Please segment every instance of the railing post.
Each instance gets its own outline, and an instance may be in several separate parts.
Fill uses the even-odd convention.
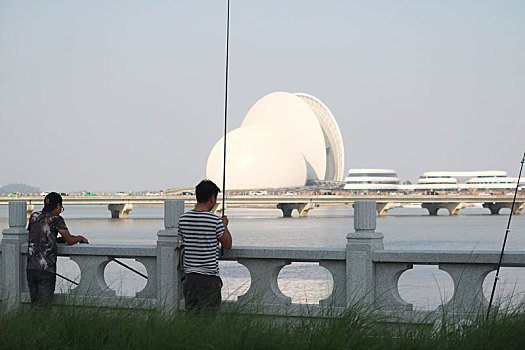
[[[181,281],[182,273],[177,268],[178,257],[176,251],[180,238],[178,234],[178,222],[180,217],[184,212],[184,200],[166,200],[164,214],[164,230],[160,230],[157,235],[158,236],[157,245],[157,296],[159,303],[159,307],[169,310],[177,309],[182,298],[182,285]]]
[[[371,305],[375,299],[375,284],[374,268],[372,260],[372,252],[375,250],[381,250],[384,248],[383,241],[383,234],[379,232],[375,232],[376,226],[376,201],[356,201],[354,204],[354,228],[355,232],[347,234],[346,257],[346,272],[347,304],[348,307],[355,305]]]
[[[2,243],[2,261],[0,275],[1,290],[2,294],[1,297],[5,306],[4,311],[9,311],[17,307],[20,303],[20,295],[26,285],[25,270],[26,263],[21,253],[21,246],[28,242],[28,232],[26,228],[27,214],[27,206],[26,202],[13,201],[9,203],[9,228],[2,231],[3,236]]]

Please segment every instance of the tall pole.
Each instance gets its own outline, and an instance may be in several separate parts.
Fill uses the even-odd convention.
[[[222,201],[222,216],[224,217],[225,210],[226,188],[226,166],[227,144],[227,122],[228,100],[228,89],[229,53],[229,36],[230,14],[230,0],[227,0],[227,19],[226,42],[226,56],[225,79],[225,89],[224,112],[224,131],[223,162],[223,179],[222,188],[223,192]]]
[[[495,293],[497,282],[499,278],[499,275],[503,257],[507,239],[510,231],[510,226],[516,200],[517,195],[524,162],[525,162],[525,151],[521,160],[521,164],[513,199],[511,210],[508,221],[507,226],[499,259],[498,263],[495,277],[488,308],[487,313],[487,320],[489,317]]]
[[[229,36],[230,14],[230,0],[227,0],[227,19],[226,42],[226,56],[225,79],[225,88],[224,111],[224,133],[223,140],[224,138],[223,153],[223,179],[222,188],[223,192],[222,201],[222,216],[223,218],[225,215],[226,185],[226,167],[227,145],[227,121],[228,101],[228,97],[229,57]],[[224,248],[221,244],[221,256],[224,255]]]

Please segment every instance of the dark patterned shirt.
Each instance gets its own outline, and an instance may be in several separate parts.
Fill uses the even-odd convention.
[[[48,212],[33,212],[30,217],[28,226],[29,236],[28,253],[27,270],[43,270],[56,273],[57,249],[57,238],[58,230],[68,230],[63,218],[59,215]]]

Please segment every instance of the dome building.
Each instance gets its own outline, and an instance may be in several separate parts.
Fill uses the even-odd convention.
[[[276,92],[265,96],[256,102],[247,113],[240,127],[230,132],[227,137],[226,189],[242,189],[304,186],[309,180],[342,181],[344,169],[344,148],[340,131],[333,115],[323,103],[311,95]],[[218,184],[222,184],[223,161],[223,138],[215,144],[209,156],[206,167],[206,176]]]

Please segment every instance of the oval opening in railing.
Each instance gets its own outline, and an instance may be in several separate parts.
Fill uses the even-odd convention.
[[[505,308],[511,308],[523,305],[525,298],[525,269],[521,267],[502,267],[500,271],[494,298],[494,302],[493,306],[497,306]],[[483,283],[483,292],[484,296],[488,301],[490,299],[495,277],[495,270],[486,276]]]
[[[56,274],[57,272],[55,293],[59,293],[66,294],[77,286],[75,283],[80,283],[81,275],[80,269],[76,262],[72,261],[69,257],[63,257],[59,256],[57,259],[57,265]]]
[[[128,296],[133,297],[145,287],[147,283],[147,272],[143,264],[139,263],[135,259],[115,258],[115,260],[110,261],[106,266],[104,272],[104,279],[109,288],[113,289],[116,293],[117,296]]]
[[[223,287],[221,292],[223,300],[236,301],[238,297],[246,293],[250,286],[251,282],[250,274],[247,268],[237,262],[231,261],[220,261],[219,266],[221,278],[223,282]]]
[[[278,276],[278,284],[279,288],[284,295],[291,297],[292,303],[311,304],[318,304],[320,300],[327,299],[332,293],[334,281],[331,273],[325,268],[316,263],[310,263],[294,262],[289,265],[283,267]]]
[[[420,265],[414,265],[412,269],[403,272],[398,281],[397,285],[399,294],[404,301],[413,305],[415,309],[424,310],[434,310],[440,306],[445,304],[452,298],[454,291],[454,284],[451,276],[447,273],[438,269],[438,266]]]

